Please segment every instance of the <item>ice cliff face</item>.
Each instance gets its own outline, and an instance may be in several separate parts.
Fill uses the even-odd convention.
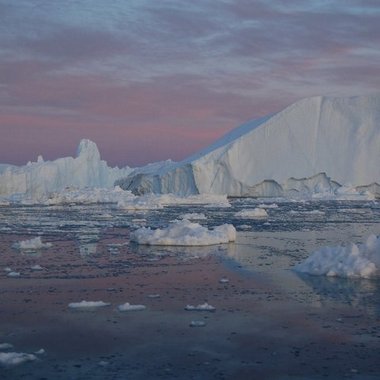
[[[121,169],[108,167],[106,162],[101,160],[99,152],[95,143],[89,140],[82,140],[77,150],[77,155],[75,158],[71,157],[62,158],[52,161],[46,161],[40,156],[36,162],[29,162],[26,166],[0,165],[0,196],[8,196],[17,193],[26,194],[35,199],[43,195],[51,192],[60,191],[67,187],[83,188],[88,187],[111,187],[117,179],[128,175],[131,171],[129,167]]]
[[[231,132],[204,150],[179,163],[174,163],[158,170],[144,173],[136,171],[126,178],[117,182],[120,186],[138,193],[148,192],[163,193],[171,192],[183,195],[201,193],[227,194],[233,196],[257,195],[264,196],[282,195],[291,193],[336,191],[339,185],[350,184],[354,186],[360,186],[363,191],[368,190],[367,186],[380,181],[380,95],[347,98],[315,97],[302,100],[273,115],[244,124]],[[377,185],[372,185],[371,189],[378,189]]]

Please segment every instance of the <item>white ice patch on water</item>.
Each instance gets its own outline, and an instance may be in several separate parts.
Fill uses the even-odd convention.
[[[21,275],[20,272],[16,272],[12,271],[8,273],[7,276],[13,278],[19,277]]]
[[[32,354],[23,353],[11,352],[1,352],[0,355],[0,364],[6,366],[15,366],[23,363],[25,362],[38,360],[36,356]]]
[[[197,223],[193,223],[187,220],[180,221],[175,221],[166,228],[153,230],[150,228],[141,228],[135,231],[131,235],[131,240],[139,244],[152,245],[185,246],[202,246],[226,243],[236,240],[236,231],[233,225],[229,224],[225,224],[218,226],[211,230]]]
[[[216,308],[206,302],[204,304],[200,304],[196,306],[191,305],[187,305],[185,308],[186,311],[207,311],[212,312],[216,310]]]
[[[131,311],[141,311],[146,309],[146,306],[144,305],[140,305],[138,304],[134,305],[127,302],[118,306],[118,310],[122,312]]]
[[[107,306],[111,305],[110,304],[102,301],[88,301],[82,300],[81,302],[77,302],[69,303],[68,307],[74,309],[78,309],[97,308]]]
[[[262,204],[258,205],[258,208],[269,209],[274,209],[280,207],[275,203],[271,203],[273,204]]]
[[[0,343],[0,350],[5,350],[13,348],[13,345],[9,343]]]
[[[264,208],[256,208],[252,209],[244,209],[236,213],[235,212],[235,217],[239,218],[248,219],[253,218],[251,219],[258,218],[264,218],[268,217],[268,214]]]
[[[202,213],[187,213],[180,215],[180,217],[179,218],[183,220],[205,220],[208,218]]]
[[[38,264],[31,266],[31,269],[34,271],[40,271],[44,269],[43,267],[42,267]]]
[[[205,321],[197,320],[193,320],[195,321],[191,321],[189,325],[191,327],[202,327],[206,326],[206,322]]]
[[[329,247],[324,247],[314,252],[304,261],[294,267],[295,271],[316,275],[320,275],[346,277],[354,277],[369,278],[378,275],[380,270],[380,238],[374,235],[370,235],[364,244],[351,244],[347,246]]]
[[[51,243],[43,243],[41,239],[41,237],[37,237],[31,239],[18,242],[13,244],[13,247],[17,249],[24,250],[35,250],[48,248],[53,246]]]

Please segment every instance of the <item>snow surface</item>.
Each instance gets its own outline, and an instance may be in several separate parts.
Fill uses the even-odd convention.
[[[316,275],[320,275],[346,277],[355,277],[368,278],[376,276],[380,274],[380,238],[374,235],[370,235],[364,244],[351,244],[347,246],[329,247],[324,247],[314,252],[304,261],[294,267],[295,271]]]
[[[122,312],[131,311],[141,311],[146,309],[146,306],[144,305],[140,305],[138,304],[134,305],[127,302],[118,306],[118,310]]]
[[[13,245],[14,248],[22,250],[35,250],[48,248],[52,247],[52,243],[43,243],[41,239],[41,237],[36,237],[31,239],[18,242],[14,244]]]
[[[330,97],[316,97],[304,99],[273,115],[247,123],[231,132],[204,150],[179,163],[169,164],[157,171],[134,174],[118,181],[118,185],[140,195],[149,192],[160,193],[172,193],[185,195],[199,193],[227,194],[233,196],[303,196],[313,194],[319,194],[333,196],[341,185],[351,184],[360,193],[377,191],[379,196],[380,168],[380,95],[344,98]]]
[[[256,208],[252,209],[244,209],[236,213],[235,212],[235,217],[240,218],[247,219],[254,218],[252,219],[259,218],[264,218],[268,217],[268,214],[264,208]]]
[[[109,304],[111,303],[106,303],[102,301],[88,301],[82,300],[81,302],[77,302],[69,303],[68,308],[78,309],[97,308],[107,306],[111,305]]]
[[[0,364],[6,366],[15,366],[23,363],[25,362],[38,360],[36,356],[32,354],[22,353],[13,352],[9,352],[3,353],[5,352],[0,352]]]
[[[139,244],[152,245],[183,246],[204,246],[230,242],[236,240],[236,229],[230,224],[224,224],[216,227],[211,231],[197,223],[189,222],[191,221],[185,219],[180,221],[175,221],[166,228],[153,230],[150,228],[143,227],[135,231],[131,235],[131,240]]]
[[[216,310],[216,308],[206,302],[204,304],[200,304],[196,306],[191,305],[187,305],[185,308],[186,311],[207,311],[212,312]]]

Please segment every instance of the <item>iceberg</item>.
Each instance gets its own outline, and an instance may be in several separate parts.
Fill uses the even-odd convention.
[[[300,100],[278,113],[249,122],[235,129],[200,152],[180,162],[168,162],[164,165],[143,171],[137,169],[116,183],[126,190],[131,190],[134,194],[157,193],[172,193],[185,196],[191,194],[226,194],[230,196],[281,197],[298,196],[302,197],[320,194],[326,197],[333,197],[341,186],[349,184],[357,190],[357,195],[366,195],[369,191],[380,197],[380,148],[380,94],[354,97],[331,97],[319,96]]]
[[[101,160],[99,151],[95,143],[86,139],[81,140],[77,150],[77,154],[75,158],[71,157],[60,158],[53,161],[44,161],[40,156],[36,162],[29,162],[27,165],[19,166],[0,164],[0,196],[7,197],[17,194],[22,195],[26,195],[32,199],[37,199],[44,195],[55,192],[64,190],[66,188],[75,188],[82,189],[87,187],[92,188],[106,188],[113,187],[114,182],[119,178],[127,176],[132,170],[128,167],[120,169],[117,167],[112,168],[107,165],[106,161]]]
[[[329,247],[324,247],[314,252],[304,261],[298,264],[294,268],[296,271],[313,275],[321,275],[353,278],[370,278],[380,274],[380,238],[374,235],[370,235],[364,244],[351,244],[347,246]]]

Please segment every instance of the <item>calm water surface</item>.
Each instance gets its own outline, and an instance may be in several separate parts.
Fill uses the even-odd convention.
[[[13,344],[15,352],[34,353],[42,348],[46,351],[37,360],[12,367],[0,367],[0,379],[303,379],[380,379],[380,279],[354,280],[297,275],[291,267],[322,246],[362,242],[371,232],[380,235],[380,204],[372,202],[277,202],[278,208],[267,208],[269,217],[265,219],[237,219],[234,215],[238,210],[256,207],[261,202],[250,199],[233,199],[231,208],[207,208],[203,206],[179,206],[146,212],[129,213],[108,205],[75,205],[43,207],[0,207],[0,342]],[[163,227],[186,212],[204,213],[208,218],[200,223],[211,227],[224,223],[233,223],[238,230],[237,241],[231,244],[206,247],[147,247],[129,243],[129,232],[140,226]],[[38,236],[54,245],[50,248],[34,251],[20,251],[11,247],[13,243]],[[68,303],[82,300],[110,302],[110,306],[95,310],[79,311],[68,308]],[[189,304],[198,305],[206,301],[216,308],[216,312],[190,312],[183,309]],[[146,311],[119,313],[117,306],[126,302],[146,305]],[[20,273],[20,278],[7,278],[6,266]],[[189,327],[193,320],[206,322],[204,327]],[[44,269],[37,271],[31,267],[38,264]],[[221,283],[220,278],[227,278],[229,282]]]

